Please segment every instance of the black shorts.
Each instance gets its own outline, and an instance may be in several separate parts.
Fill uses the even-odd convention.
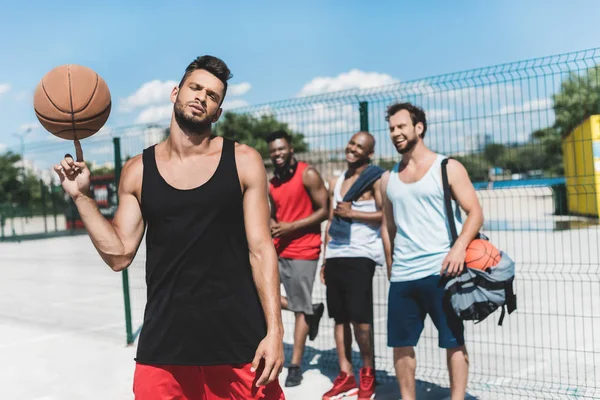
[[[337,324],[350,322],[359,323],[373,323],[373,279],[376,263],[368,258],[331,258],[326,260],[325,276],[327,299],[327,305],[329,317],[334,319]]]

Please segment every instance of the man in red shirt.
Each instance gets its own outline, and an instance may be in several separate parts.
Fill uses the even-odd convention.
[[[320,224],[328,218],[328,193],[323,180],[318,172],[307,164],[296,160],[289,135],[284,131],[276,131],[267,137],[270,155],[275,168],[274,175],[270,182],[269,192],[272,204],[271,231],[279,259],[280,278],[284,286],[287,297],[281,297],[281,308],[295,313],[295,323],[293,353],[285,384],[288,387],[300,385],[302,378],[300,366],[307,336],[313,341],[317,335],[319,323],[324,311],[324,303],[312,304],[312,291],[322,244]]]

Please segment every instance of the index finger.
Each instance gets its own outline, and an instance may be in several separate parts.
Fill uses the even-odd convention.
[[[74,144],[76,152],[76,159],[79,163],[80,162],[84,161],[83,157],[83,153],[81,145],[79,140],[78,139],[74,139]]]

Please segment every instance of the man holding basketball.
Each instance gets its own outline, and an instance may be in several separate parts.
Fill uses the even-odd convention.
[[[467,246],[476,236],[483,223],[483,213],[474,188],[465,168],[456,160],[449,160],[447,167],[449,182],[453,198],[468,216],[463,225],[459,209],[453,217],[460,236],[452,247],[448,221],[445,210],[441,171],[441,163],[445,157],[428,149],[423,140],[427,127],[425,114],[423,110],[409,103],[395,103],[388,108],[387,115],[392,142],[402,157],[401,161],[382,177],[383,216],[382,221],[382,237],[385,250],[389,277],[391,282],[388,303],[388,346],[394,348],[394,364],[401,391],[402,399],[415,399],[415,379],[416,361],[414,349],[424,326],[424,318],[429,313],[438,331],[439,347],[447,349],[447,363],[450,379],[451,399],[465,399],[468,374],[468,356],[464,343],[463,324],[444,299],[444,287],[439,285],[440,274],[456,275],[462,271]]]
[[[290,387],[299,385],[302,381],[301,362],[307,337],[314,340],[318,333],[319,322],[324,311],[324,304],[312,304],[312,293],[322,241],[320,223],[327,219],[328,211],[327,190],[319,173],[307,164],[295,159],[291,139],[285,131],[272,132],[266,139],[272,161],[275,168],[274,175],[270,182],[269,192],[272,203],[271,231],[279,259],[280,276],[287,296],[281,298],[282,308],[295,313],[294,341],[292,359],[288,369],[285,385]]]
[[[112,224],[102,216],[90,194],[90,172],[82,158],[80,145],[76,140],[77,162],[68,155],[55,168],[65,190],[73,199],[93,243],[103,260],[116,272],[127,268],[133,260],[146,228],[146,265],[147,303],[137,351],[134,390],[136,400],[186,399],[190,400],[245,399],[282,400],[284,396],[277,379],[283,364],[283,328],[281,320],[279,279],[276,254],[270,235],[266,173],[261,156],[252,148],[211,134],[211,127],[220,117],[230,71],[223,61],[210,55],[196,58],[188,67],[180,83],[170,94],[174,106],[168,138],[131,159],[124,165],[119,186],[119,205]]]

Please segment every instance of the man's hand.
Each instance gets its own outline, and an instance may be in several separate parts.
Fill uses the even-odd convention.
[[[459,275],[463,271],[466,254],[466,250],[461,246],[456,246],[455,244],[445,258],[442,263],[441,274],[451,276],[453,277]]]
[[[293,223],[285,222],[276,222],[271,224],[271,234],[273,238],[284,237],[289,234],[294,230],[293,227]]]
[[[260,342],[252,362],[251,371],[253,372],[257,371],[262,360],[264,360],[264,368],[261,375],[256,384],[257,387],[266,385],[276,380],[283,369],[284,362],[283,339],[282,334],[267,334],[267,336]]]
[[[54,170],[57,174],[64,190],[74,200],[81,195],[89,195],[90,191],[90,171],[83,160],[83,155],[81,145],[78,140],[74,140],[77,160],[76,162],[70,154],[66,154],[63,160],[61,160],[60,165],[55,165]]]
[[[325,274],[326,263],[323,263],[320,270],[320,279],[322,284],[325,285],[326,285]]]
[[[339,216],[337,217],[352,219],[353,211],[351,208],[351,203],[349,202],[342,202],[338,203],[336,208],[334,211],[334,215]]]

